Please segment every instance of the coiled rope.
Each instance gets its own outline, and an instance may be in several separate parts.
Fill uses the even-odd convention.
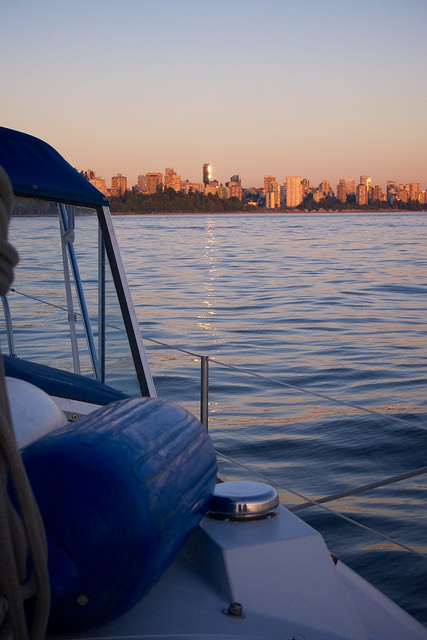
[[[42,520],[26,475],[14,434],[5,385],[3,361],[0,353],[0,640],[40,640],[45,637],[50,601],[50,593],[47,566],[47,545]],[[13,280],[13,270],[18,261],[18,253],[8,241],[8,226],[13,204],[13,194],[10,181],[0,166],[0,295],[6,294]],[[35,604],[34,613],[30,621],[26,618],[25,601],[33,597]],[[9,500],[8,485],[13,486],[18,506],[18,512]]]

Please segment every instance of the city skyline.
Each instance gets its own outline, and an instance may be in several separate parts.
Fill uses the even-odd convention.
[[[412,208],[427,205],[427,190],[422,188],[418,182],[403,183],[393,180],[388,180],[384,189],[373,181],[371,176],[361,175],[358,181],[341,177],[335,188],[326,179],[317,185],[312,185],[309,180],[300,176],[287,176],[282,184],[272,175],[264,176],[264,187],[244,187],[239,175],[235,174],[224,184],[213,178],[211,163],[204,163],[202,169],[202,182],[193,182],[182,180],[173,167],[166,167],[164,175],[160,172],[152,172],[138,176],[137,185],[128,185],[126,176],[119,173],[111,178],[111,189],[107,187],[106,181],[92,170],[87,170],[82,172],[95,187],[108,197],[125,196],[126,192],[138,192],[142,194],[157,194],[171,190],[185,194],[198,192],[206,196],[216,196],[222,199],[236,198],[247,205],[270,210],[287,208],[292,209],[297,208],[301,205],[323,207],[335,207],[341,203],[346,206],[382,206],[386,204]]]
[[[286,176],[301,175],[318,185],[325,178],[336,184],[342,175],[357,179],[362,172],[372,176],[376,184],[385,185],[387,180],[427,185],[427,129],[425,119],[427,86],[424,80],[427,57],[425,31],[427,4],[424,0],[238,0],[184,0],[178,3],[174,0],[123,0],[117,12],[100,0],[66,2],[62,0],[17,0],[4,6],[0,28],[0,52],[4,60],[3,85],[7,90],[0,104],[1,125],[24,131],[50,142],[75,168],[92,168],[107,179],[121,172],[134,185],[140,175],[174,166],[183,179],[200,181],[200,165],[208,159],[220,183],[238,172],[244,185],[261,187],[264,175]]]
[[[242,177],[243,173],[236,168],[228,177],[223,170],[218,172],[218,168],[211,163],[203,163],[209,164],[210,170],[210,180],[216,180],[220,183],[224,184],[230,180],[237,170],[242,182],[246,188],[258,188],[262,187],[268,172],[261,170],[253,174],[259,176],[254,183],[250,183]],[[402,184],[409,184],[413,182],[418,182],[421,189],[427,189],[427,165],[425,170],[414,172],[418,175],[424,176],[420,179],[414,179],[408,172],[404,172],[408,179],[404,180],[397,175],[391,176],[387,176],[380,181],[375,175],[371,177],[372,182],[384,188],[389,180]],[[340,179],[344,178],[347,180],[357,180],[358,176],[367,175],[359,170],[353,176],[349,177],[340,174],[332,178],[325,174],[320,174],[320,179],[312,179],[308,173],[301,172],[301,178],[309,181],[311,185],[320,185],[324,180],[328,181],[331,185],[335,185],[334,191],[339,183]],[[165,175],[169,169],[176,169],[166,165],[162,169],[150,170],[145,172],[133,171],[130,176],[136,175],[135,179],[127,176],[128,184],[137,185],[140,176],[151,174],[159,175],[160,174]],[[198,166],[195,171],[194,175],[183,176],[178,167],[176,170],[179,173],[182,180],[197,183],[204,183],[203,169]],[[278,180],[280,184],[286,183],[286,178],[294,173],[291,166],[289,175],[281,171],[274,173],[279,176]],[[126,174],[122,171],[118,170],[116,173],[106,176],[95,170],[96,175],[100,175],[108,184],[114,176]],[[76,168],[80,171],[87,171],[87,169],[80,166]],[[89,170],[94,170],[92,166]],[[386,175],[383,171],[381,175]],[[149,162],[146,166],[150,166]]]
[[[209,163],[203,163],[199,179],[182,178],[173,167],[166,167],[163,172],[148,172],[144,174],[139,174],[135,182],[130,181],[124,174],[119,173],[109,179],[102,176],[92,169],[85,170],[81,169],[89,179],[101,179],[106,189],[110,191],[109,181],[113,190],[113,181],[120,177],[124,177],[126,181],[126,189],[138,188],[142,191],[141,180],[147,176],[154,186],[162,184],[164,188],[171,187],[179,191],[177,179],[180,183],[198,184],[207,186],[211,182],[217,182],[222,185],[228,183],[237,177],[244,188],[249,189],[253,188],[258,189],[263,188],[265,192],[273,191],[270,187],[273,183],[294,190],[296,182],[290,179],[295,178],[307,183],[312,188],[317,187],[321,188],[323,184],[327,183],[337,195],[343,180],[347,191],[351,182],[354,187],[349,191],[356,192],[356,186],[362,183],[366,185],[367,189],[377,187],[385,191],[388,183],[392,182],[397,185],[405,185],[418,184],[420,192],[427,189],[427,179],[423,184],[416,180],[402,181],[395,178],[388,178],[384,184],[379,184],[373,177],[361,174],[358,181],[354,178],[342,176],[334,181],[325,177],[317,183],[304,176],[297,176],[291,175],[285,176],[281,179],[271,175],[263,175],[258,184],[245,184],[238,174],[234,174],[223,181],[217,179],[213,166]],[[205,167],[210,169],[205,171]]]

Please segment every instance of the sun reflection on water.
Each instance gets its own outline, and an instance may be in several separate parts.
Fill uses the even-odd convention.
[[[214,222],[211,218],[207,223],[206,228],[206,244],[204,247],[203,257],[207,269],[203,284],[205,292],[205,299],[201,301],[202,307],[200,312],[197,316],[198,321],[197,326],[203,330],[208,332],[215,338],[214,342],[219,342],[217,325],[214,321],[217,314],[215,307],[216,297],[215,284],[218,277],[218,249],[214,227]]]

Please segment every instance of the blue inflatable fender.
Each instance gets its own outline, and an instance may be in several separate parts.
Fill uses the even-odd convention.
[[[158,399],[138,398],[119,401],[101,408],[85,418],[60,428],[27,447],[22,453],[24,464],[44,521],[48,543],[49,569],[52,596],[49,632],[57,633],[79,631],[111,621],[129,610],[149,591],[170,564],[204,514],[214,490],[216,478],[216,458],[210,439],[200,422],[185,409]]]

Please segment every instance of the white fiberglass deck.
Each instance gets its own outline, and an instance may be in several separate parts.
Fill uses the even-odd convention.
[[[427,638],[427,630],[374,588],[339,562],[335,565],[320,535],[284,507],[279,506],[274,516],[266,519],[241,522],[223,521],[205,517],[173,564],[146,598],[124,617],[104,627],[84,634],[80,637],[137,638],[239,638],[279,638],[283,640],[326,640],[351,639],[394,640]],[[243,615],[239,617],[225,615],[231,601],[241,602]]]

